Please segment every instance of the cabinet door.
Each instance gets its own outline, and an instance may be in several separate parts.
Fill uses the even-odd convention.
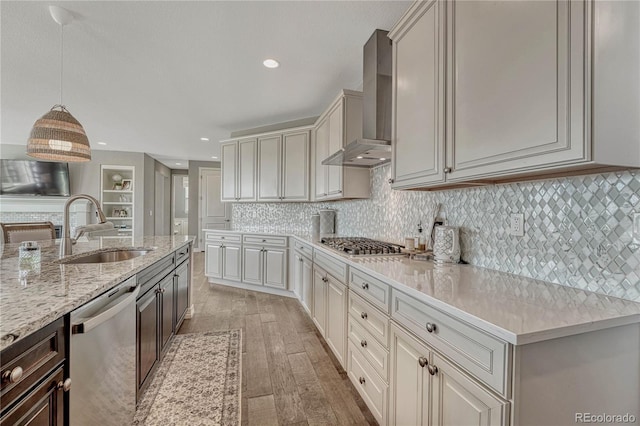
[[[419,186],[444,180],[445,154],[445,107],[444,103],[445,37],[445,2],[433,0],[414,4],[412,8],[412,15],[399,32],[393,35],[393,52],[394,68],[392,85],[395,108],[393,115],[393,143],[392,169],[393,187],[398,188]]]
[[[238,189],[237,196],[240,201],[256,201],[256,180],[257,158],[257,140],[253,138],[251,139],[246,139],[238,141]]]
[[[413,338],[393,327],[391,337],[391,365],[390,388],[390,416],[389,423],[400,425],[428,425],[429,419],[428,413],[430,392],[429,387],[429,374],[427,370],[427,363],[429,359],[429,350]]]
[[[302,256],[297,253],[294,254],[293,275],[293,290],[300,300],[302,300],[302,291],[303,269],[303,261]]]
[[[323,160],[328,157],[329,133],[329,122],[327,118],[321,123],[319,124],[315,131],[315,199],[321,199],[327,196],[327,170],[330,166],[321,165]]]
[[[237,175],[238,147],[237,142],[221,144],[221,201],[236,201],[238,196],[237,185]]]
[[[165,350],[173,334],[174,314],[173,310],[174,302],[174,277],[172,273],[161,281],[160,286],[161,293],[160,294],[160,321],[161,351]]]
[[[300,200],[305,201],[309,200],[309,131],[286,134],[283,136],[282,175],[282,191],[281,195],[284,200]]]
[[[64,405],[63,390],[57,388],[58,383],[64,381],[63,370],[62,366],[52,373],[38,386],[34,389],[15,406],[0,418],[0,426],[26,425],[39,426],[43,425],[52,426],[62,426],[64,423]]]
[[[323,337],[326,335],[327,307],[327,280],[325,272],[314,267],[313,272],[313,301],[312,318],[318,329]]]
[[[140,299],[137,303],[137,379],[138,390],[142,387],[150,372],[153,368],[158,358],[158,318],[157,295],[156,291],[158,287],[156,286]]]
[[[205,274],[207,277],[218,278],[222,278],[222,245],[218,243],[207,243],[205,247]]]
[[[313,262],[303,257],[302,264],[302,303],[306,310],[312,315],[313,309]]]
[[[585,57],[587,35],[585,27],[588,11],[583,1],[526,1],[484,2],[465,1],[461,2],[448,2],[448,74],[447,165],[453,169],[447,180],[510,174],[585,160],[591,153],[586,149],[585,118],[585,68],[590,66]]]
[[[328,118],[329,126],[329,133],[328,156],[343,148],[344,143],[343,138],[344,133],[343,106],[342,101],[331,113]],[[330,196],[338,195],[342,193],[342,181],[343,167],[339,166],[325,166],[327,171],[327,195]]]
[[[241,264],[242,252],[240,246],[225,246],[223,250],[223,271],[222,278],[227,280],[240,281],[241,279],[241,273],[242,269]]]
[[[262,285],[263,257],[263,249],[254,247],[243,247],[242,266],[243,271],[242,276],[242,281],[248,283]]]
[[[347,320],[347,291],[345,286],[335,279],[329,276],[327,284],[327,313],[326,336],[326,342],[332,350],[343,367],[345,366],[346,344]]]
[[[465,374],[439,356],[433,353],[433,365],[438,369],[432,377],[432,395],[431,399],[432,425],[443,426],[473,425],[484,426],[503,426],[508,425],[508,402],[501,400],[490,393]]]
[[[258,177],[257,181],[258,187],[258,201],[279,201],[281,198],[281,176],[282,166],[281,162],[282,154],[282,139],[280,135],[264,137],[258,139]]]
[[[174,296],[176,309],[174,330],[176,331],[180,328],[189,306],[189,286],[190,262],[188,259],[176,269],[174,285],[175,285]]]
[[[266,286],[286,289],[287,277],[287,261],[288,251],[285,249],[267,249],[264,253],[264,285]]]

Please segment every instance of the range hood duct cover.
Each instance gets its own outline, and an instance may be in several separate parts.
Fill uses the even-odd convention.
[[[363,138],[352,141],[341,150],[333,154],[322,162],[323,165],[335,165],[361,167],[372,167],[389,162],[391,154],[391,146],[392,64],[392,51],[391,40],[387,37],[388,31],[378,29],[372,35],[364,46],[363,79]]]

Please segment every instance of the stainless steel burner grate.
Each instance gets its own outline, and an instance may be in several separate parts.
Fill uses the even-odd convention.
[[[354,256],[378,255],[401,254],[401,250],[403,246],[367,238],[351,237],[344,237],[340,238],[334,237],[330,238],[321,238],[321,243],[337,251]]]

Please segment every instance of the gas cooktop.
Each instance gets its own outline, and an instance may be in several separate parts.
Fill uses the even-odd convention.
[[[402,254],[401,250],[403,246],[367,238],[353,237],[327,237],[320,240],[322,244],[342,253],[353,256],[382,255],[389,255]]]

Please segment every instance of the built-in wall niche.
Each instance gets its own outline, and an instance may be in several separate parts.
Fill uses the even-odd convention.
[[[173,234],[188,234],[189,203],[189,182],[188,175],[173,175],[172,180],[172,222]]]
[[[131,166],[101,165],[101,204],[103,212],[109,221],[113,222],[118,231],[117,237],[133,237],[134,233],[134,195],[135,167]]]

